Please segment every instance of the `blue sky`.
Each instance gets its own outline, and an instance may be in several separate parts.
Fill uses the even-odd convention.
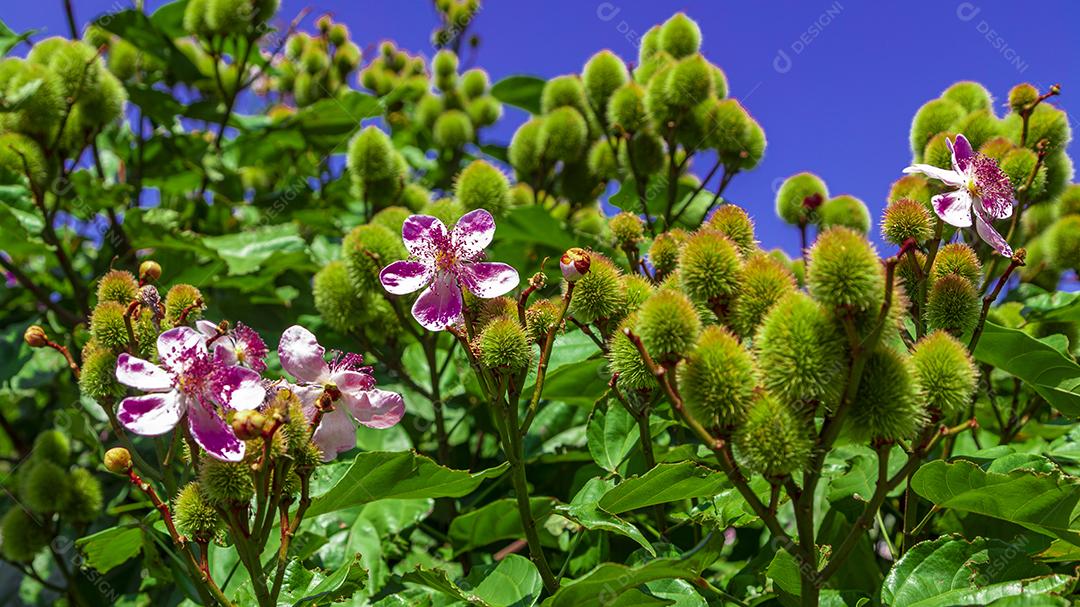
[[[739,98],[764,127],[769,141],[764,161],[755,171],[736,177],[728,191],[730,198],[748,208],[759,224],[759,238],[764,246],[796,250],[797,231],[779,222],[773,210],[774,191],[783,177],[805,169],[822,175],[833,193],[851,193],[867,202],[876,221],[890,185],[910,160],[907,131],[916,108],[957,80],[978,80],[996,96],[999,114],[1010,86],[1025,80],[1043,88],[1060,82],[1064,94],[1053,102],[1073,113],[1073,129],[1080,129],[1080,39],[1074,31],[1080,20],[1080,2],[1056,0],[1023,3],[999,1],[911,0],[903,2],[873,2],[865,0],[824,0],[736,2],[714,0],[646,1],[549,0],[533,3],[488,0],[473,25],[482,38],[475,64],[488,70],[494,79],[518,73],[548,77],[578,71],[591,54],[606,47],[630,61],[636,58],[639,36],[680,9],[699,21],[704,33],[703,53],[727,72],[732,96]],[[411,51],[431,55],[430,34],[435,21],[431,0],[283,0],[279,20],[285,23],[305,7],[313,8],[307,24],[324,11],[348,24],[357,43],[369,51],[386,38]],[[14,29],[38,28],[42,35],[67,33],[60,0],[21,1],[7,1],[1,18]],[[129,5],[131,0],[74,0],[79,21]],[[487,134],[493,141],[506,143],[524,114],[509,111],[505,124]],[[162,4],[159,0],[146,1],[151,10]]]

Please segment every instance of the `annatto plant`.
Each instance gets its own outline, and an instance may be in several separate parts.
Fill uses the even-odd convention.
[[[482,43],[472,24],[479,3],[439,0],[431,59],[385,41],[369,47],[328,16],[284,22],[274,1],[188,0],[105,15],[71,38],[35,39],[27,53],[0,60],[0,264],[7,274],[0,359],[3,486],[10,498],[0,525],[3,594],[31,604],[395,605],[1069,605],[1075,601],[1080,522],[1076,415],[1080,414],[1080,299],[1056,287],[1080,265],[1080,192],[1067,151],[1071,122],[1052,102],[1061,89],[1021,84],[1009,92],[1006,117],[979,83],[957,82],[917,111],[911,126],[912,163],[898,170],[874,239],[869,205],[804,172],[785,179],[775,196],[776,213],[792,227],[799,256],[760,249],[751,218],[768,200],[737,207],[723,192],[766,153],[765,131],[729,92],[725,72],[702,56],[700,26],[681,12],[645,33],[634,67],[609,50],[587,59],[580,74],[498,81],[458,60]],[[530,113],[506,147],[488,137],[506,102]],[[31,36],[0,36],[7,54]]]

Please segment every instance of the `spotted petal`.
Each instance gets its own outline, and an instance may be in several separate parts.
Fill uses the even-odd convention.
[[[908,167],[902,171],[906,174],[922,174],[933,179],[937,179],[948,185],[955,186],[962,186],[964,182],[964,178],[962,174],[952,170],[941,168],[926,164],[915,164]]]
[[[462,311],[462,296],[456,280],[453,275],[442,273],[432,283],[417,299],[412,308],[412,314],[419,323],[426,328],[433,331],[439,331],[444,330],[460,318]]]
[[[174,384],[174,379],[173,375],[150,362],[122,352],[117,359],[116,374],[117,381],[125,385],[146,392],[163,392],[171,390]]]
[[[182,374],[206,355],[205,337],[190,327],[182,326],[165,331],[157,338],[157,348],[160,361],[166,368]]]
[[[212,397],[218,403],[226,407],[237,410],[252,409],[259,407],[264,401],[266,394],[259,373],[247,368],[239,366],[230,366],[220,370],[213,376],[212,385]]]
[[[194,403],[188,409],[188,418],[189,428],[194,439],[206,452],[217,459],[230,462],[237,462],[243,459],[245,452],[245,445],[235,434],[232,429],[217,413],[198,403]]]
[[[452,242],[460,257],[468,259],[474,259],[481,255],[486,247],[491,243],[496,229],[494,218],[486,209],[477,209],[462,216],[454,227],[451,236]]]
[[[390,294],[403,295],[415,292],[425,286],[431,281],[433,270],[429,264],[415,261],[395,261],[380,271],[380,280],[383,286]]]
[[[972,147],[964,135],[958,134],[953,142],[949,143],[952,154],[952,164],[955,171],[961,173],[965,171],[974,155]]]
[[[500,296],[515,288],[519,282],[519,276],[516,270],[507,264],[495,262],[478,262],[474,263],[465,263],[460,266],[458,275],[461,282],[468,290],[478,297],[483,298],[491,298]]]
[[[436,217],[425,215],[412,215],[404,221],[402,229],[402,236],[404,244],[412,255],[425,260],[433,260],[437,251],[436,243],[445,241],[448,236],[445,225]]]
[[[293,325],[283,332],[278,348],[279,358],[283,369],[302,382],[322,383],[329,375],[329,368],[324,359],[325,349],[318,342],[315,335],[302,326]]]
[[[958,190],[953,192],[937,195],[932,198],[931,203],[937,215],[945,222],[956,227],[971,227],[971,197],[964,191]]]
[[[323,461],[331,461],[340,453],[353,448],[356,444],[356,427],[349,414],[345,409],[339,406],[333,410],[324,414],[313,436],[313,440],[323,453]]]
[[[1003,256],[1008,257],[1012,257],[1013,251],[1006,240],[992,225],[990,216],[980,210],[976,212],[976,229],[981,238]]]
[[[126,398],[119,403],[116,414],[119,421],[127,429],[136,434],[148,436],[154,436],[163,434],[173,429],[179,421],[186,408],[186,399],[178,390],[165,393],[151,394]]]
[[[345,402],[354,418],[360,423],[371,428],[382,429],[391,427],[398,423],[403,417],[405,410],[404,400],[400,394],[379,389],[373,389],[359,394],[358,398],[353,394],[343,394]]]

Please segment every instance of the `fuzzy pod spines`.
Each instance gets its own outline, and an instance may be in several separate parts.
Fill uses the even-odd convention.
[[[885,277],[882,265],[873,247],[862,234],[844,227],[834,227],[821,234],[811,248],[808,256],[807,281],[810,293],[820,302],[833,308],[846,307],[859,311],[875,309],[879,306],[884,296]]]
[[[466,212],[463,205],[458,200],[451,198],[441,198],[431,202],[421,210],[423,214],[434,216],[447,226],[455,225],[457,222]]]
[[[616,150],[622,146],[622,140],[611,141],[603,139],[597,139],[590,147],[586,160],[589,173],[603,180],[617,179],[619,175],[619,169]]]
[[[920,175],[906,175],[892,184],[888,197],[890,203],[906,198],[914,200],[931,210],[930,203],[931,193],[928,181]]]
[[[952,274],[958,275],[966,279],[974,286],[978,287],[982,272],[982,266],[975,251],[967,243],[948,243],[939,249],[931,269],[931,280],[938,280],[945,276]]]
[[[625,306],[625,294],[621,280],[621,272],[609,259],[597,253],[590,253],[589,271],[576,280],[570,304],[570,313],[578,320],[584,323],[592,323],[599,320],[618,319],[623,315]]]
[[[686,236],[675,232],[664,232],[654,238],[648,252],[648,258],[659,275],[667,275],[674,271],[678,266],[680,248]]]
[[[714,325],[704,329],[678,368],[678,386],[688,412],[696,420],[707,427],[719,426],[723,428],[733,427],[743,420],[752,400],[757,380],[753,357],[732,333],[724,328]]]
[[[436,143],[442,147],[450,149],[459,148],[474,140],[475,134],[470,118],[464,111],[454,109],[445,112],[437,118],[433,128],[433,137]]]
[[[560,304],[550,299],[541,299],[530,305],[525,312],[525,332],[530,342],[542,344],[550,330],[555,327],[559,320]]]
[[[606,106],[607,110],[607,122],[613,127],[631,133],[638,131],[647,125],[648,117],[644,104],[645,90],[638,84],[632,81],[625,84],[613,92]]]
[[[473,68],[464,72],[461,77],[460,84],[461,92],[466,99],[471,100],[478,98],[485,94],[488,90],[490,86],[490,81],[487,72],[480,68]]]
[[[779,217],[786,222],[793,225],[804,225],[816,221],[817,210],[829,197],[827,186],[821,178],[809,172],[803,172],[788,177],[781,185],[776,196],[776,210]]]
[[[732,204],[724,204],[718,208],[705,224],[708,229],[716,231],[727,237],[735,244],[743,258],[749,258],[757,249],[757,243],[755,236],[754,222],[746,211],[740,207]]]
[[[1045,171],[1045,183],[1042,198],[1047,199],[1055,199],[1063,194],[1075,176],[1075,171],[1073,162],[1066,150],[1056,150],[1046,155],[1043,162],[1043,167]]]
[[[869,233],[871,225],[871,219],[869,210],[863,201],[851,195],[840,195],[830,199],[823,204],[819,210],[819,224],[823,230],[836,226],[844,226],[865,234]]]
[[[956,134],[950,131],[946,131],[934,135],[927,143],[922,154],[922,162],[936,167],[951,170],[952,162],[952,153],[950,148],[951,142],[955,140]]]
[[[624,211],[611,217],[608,222],[610,230],[618,247],[635,247],[642,238],[644,234],[645,225],[641,218],[632,213]]]
[[[489,95],[485,95],[469,101],[465,109],[466,112],[476,128],[488,126],[495,124],[502,117],[503,111],[503,105],[494,97]]]
[[[648,297],[653,293],[654,289],[652,284],[647,278],[635,273],[633,274],[627,274],[622,277],[622,283],[626,301],[625,302],[627,311],[631,313],[636,312]]]
[[[1072,138],[1071,128],[1067,114],[1062,110],[1046,102],[1037,105],[1031,112],[1027,120],[1028,126],[1026,142],[1026,147],[1036,151],[1040,141],[1047,140],[1046,150],[1051,151],[1063,150]],[[1020,115],[1014,113],[1004,118],[1004,132],[1008,133],[1011,139],[1018,143],[1022,140],[1023,120]]]
[[[508,178],[498,169],[484,160],[475,160],[462,170],[455,181],[455,195],[467,210],[485,209],[498,216],[504,213],[509,206],[509,194],[510,186]]]
[[[80,391],[93,400],[101,402],[110,402],[123,396],[126,390],[116,379],[115,374],[117,355],[109,349],[91,342],[83,351],[83,363],[79,378]]]
[[[88,523],[94,520],[101,512],[104,501],[101,484],[91,472],[82,468],[76,468],[69,473],[68,480],[68,498],[61,512],[64,518],[75,523]]]
[[[399,236],[383,225],[375,224],[363,224],[352,229],[342,240],[342,255],[350,279],[355,289],[359,292],[379,288],[378,275],[382,268],[396,260],[405,258],[408,254]]]
[[[360,131],[349,144],[347,156],[347,167],[355,179],[368,182],[395,177],[398,173],[398,167],[394,159],[397,153],[386,133],[374,126],[368,126]]]
[[[93,339],[104,347],[115,351],[119,351],[126,348],[129,342],[129,338],[125,317],[127,310],[126,305],[113,301],[105,301],[100,303],[95,307],[91,316],[90,326]]]
[[[733,241],[721,233],[708,230],[700,230],[690,236],[682,246],[678,264],[683,288],[693,301],[716,305],[727,305],[735,296],[739,290],[742,273],[742,262],[738,250]]]
[[[933,233],[931,216],[923,204],[910,198],[902,198],[889,204],[884,213],[881,225],[881,232],[884,239],[889,243],[900,246],[908,239],[912,239],[917,243],[921,243],[929,239]]]
[[[99,302],[115,302],[126,306],[138,297],[139,284],[134,275],[129,272],[121,270],[112,270],[104,275],[100,280],[97,289],[97,298]]]
[[[70,441],[63,432],[53,429],[42,431],[35,439],[33,445],[32,454],[35,459],[52,462],[61,466],[66,466],[69,462],[71,452]]]
[[[585,119],[579,111],[573,107],[567,106],[560,106],[549,113],[545,116],[542,125],[542,139],[544,143],[544,156],[556,160],[560,160],[568,162],[580,158],[584,153],[588,144],[588,126]]]
[[[605,49],[594,54],[585,64],[582,74],[582,79],[586,96],[593,107],[600,111],[607,107],[608,101],[614,93],[629,80],[629,74],[625,64],[621,59],[609,50]]]
[[[171,287],[166,295],[164,304],[165,310],[163,324],[170,327],[175,326],[182,319],[189,323],[201,318],[205,304],[200,290],[192,285],[184,283],[180,283]]]
[[[1062,217],[1073,214],[1080,214],[1080,184],[1072,184],[1063,190],[1055,200],[1053,204],[1056,208],[1057,214]]]
[[[932,330],[940,329],[957,336],[964,335],[974,328],[979,316],[981,301],[974,285],[968,279],[956,274],[948,274],[934,281],[928,295],[925,314],[927,327]]]
[[[838,395],[838,388],[845,365],[843,342],[829,313],[818,303],[803,292],[795,291],[777,302],[766,315],[759,328],[754,341],[764,386],[786,402],[809,401],[822,401],[831,405]]]
[[[482,331],[477,339],[480,362],[488,369],[504,369],[514,373],[527,367],[531,359],[532,350],[528,337],[516,318],[503,318],[492,320]]]
[[[969,406],[977,384],[978,372],[965,346],[958,341],[955,337],[944,331],[936,331],[926,336],[917,343],[912,353],[912,361],[919,381],[921,401],[930,409],[938,411],[943,419],[953,419]]]
[[[70,494],[67,470],[53,461],[44,460],[31,461],[30,469],[23,474],[20,479],[19,500],[35,513],[48,513],[59,512],[67,502]]]
[[[927,144],[933,136],[945,131],[951,130],[967,113],[961,105],[951,100],[939,98],[932,100],[921,106],[916,113],[911,126],[910,137],[911,148],[916,160],[921,162],[923,151]]]
[[[16,176],[26,176],[32,186],[40,187],[47,181],[48,171],[44,153],[38,143],[23,134],[14,132],[0,133],[0,168]]]
[[[791,408],[779,399],[766,392],[759,392],[749,409],[745,420],[735,434],[735,444],[739,460],[750,470],[772,479],[786,477],[804,468],[809,461],[814,445],[813,439],[804,420],[799,418]]]
[[[958,123],[957,132],[963,133],[974,149],[978,149],[986,142],[1000,135],[1002,131],[1002,123],[988,108],[972,112]]]
[[[648,352],[656,361],[676,360],[691,348],[697,338],[702,326],[700,316],[688,297],[682,293],[672,290],[658,290],[643,303],[638,311],[638,319],[636,330]]]
[[[510,163],[520,175],[530,175],[539,169],[542,160],[545,146],[545,133],[543,126],[545,119],[541,117],[535,117],[525,122],[517,129],[512,138],[508,150],[508,156]]]
[[[406,219],[413,214],[410,209],[402,206],[389,206],[378,211],[372,216],[371,223],[384,226],[395,234],[401,233],[402,228]]]
[[[644,360],[636,346],[625,333],[624,329],[634,329],[638,319],[636,313],[632,313],[623,322],[610,338],[608,344],[608,350],[606,354],[611,372],[618,375],[617,385],[620,390],[631,391],[651,390],[659,387],[655,376]]]
[[[1008,104],[1011,110],[1018,113],[1025,110],[1028,106],[1034,103],[1039,97],[1039,91],[1032,85],[1028,83],[1021,83],[1013,87],[1008,94]]]
[[[620,165],[639,175],[648,175],[658,172],[665,164],[666,147],[662,139],[654,133],[647,131],[640,131],[628,140],[627,144],[619,147],[619,159]]]
[[[1047,262],[1056,270],[1063,271],[1080,268],[1080,215],[1070,214],[1062,217],[1056,221],[1046,234],[1047,239],[1046,246],[1048,257]]]
[[[950,86],[941,94],[942,98],[952,101],[963,107],[965,111],[970,113],[982,110],[991,110],[993,99],[989,92],[982,84],[972,81],[959,81]]]
[[[173,503],[173,509],[174,521],[178,531],[187,536],[202,541],[210,541],[222,530],[222,524],[217,512],[212,504],[207,499],[202,488],[198,482],[194,481],[181,488]]]
[[[561,107],[570,107],[581,112],[587,107],[586,92],[581,79],[576,75],[571,74],[556,77],[546,82],[541,93],[541,110],[545,115]]]
[[[919,397],[921,389],[910,357],[887,347],[881,346],[868,356],[849,415],[849,427],[853,434],[865,439],[882,441],[913,438],[928,421],[927,412]]]
[[[680,11],[667,20],[659,29],[658,48],[677,58],[682,58],[698,52],[700,48],[702,37],[699,24]]]
[[[712,96],[714,92],[713,72],[712,67],[701,54],[693,54],[682,59],[668,72],[665,84],[666,89],[665,96],[668,101],[676,106],[686,108],[699,104]]]
[[[758,326],[774,305],[796,289],[795,278],[784,264],[768,255],[760,253],[749,258],[743,267],[741,285],[737,296],[732,307],[730,323],[737,334],[744,338],[752,337]]]
[[[213,458],[208,458],[202,462],[199,471],[199,483],[201,491],[208,503],[226,508],[248,504],[255,494],[255,490],[250,466],[244,462],[226,462],[217,460]]]
[[[363,302],[355,287],[345,262],[335,259],[318,271],[313,277],[312,288],[314,302],[316,309],[329,326],[342,333],[347,333],[359,328],[364,317],[362,307]]]
[[[1041,164],[1038,156],[1034,151],[1024,148],[1016,148],[1009,151],[999,162],[1000,169],[1010,180],[1014,192],[1028,200],[1038,200],[1046,184],[1046,169]],[[1028,186],[1029,178],[1031,182]]]
[[[0,552],[7,560],[15,562],[29,562],[48,545],[50,537],[46,529],[18,504],[14,504],[5,514],[0,523]]]

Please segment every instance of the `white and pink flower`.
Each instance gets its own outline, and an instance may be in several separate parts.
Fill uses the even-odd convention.
[[[265,359],[268,354],[268,348],[257,332],[242,323],[238,323],[227,332],[219,336],[218,326],[211,322],[204,320],[200,320],[195,323],[197,328],[207,339],[208,346],[214,354],[215,361],[222,365],[242,365],[260,373],[266,369]]]

